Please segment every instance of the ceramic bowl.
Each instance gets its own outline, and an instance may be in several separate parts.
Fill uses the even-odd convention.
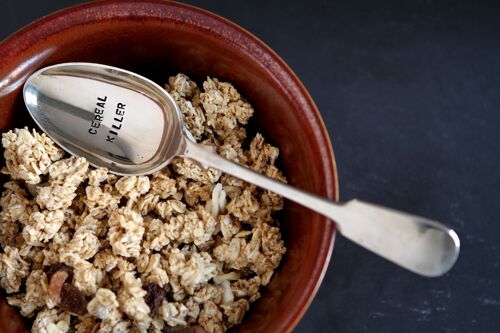
[[[277,54],[253,35],[230,21],[209,12],[182,4],[151,0],[146,1],[100,1],[68,8],[43,18],[18,31],[0,44],[0,129],[4,131],[15,126],[32,125],[22,100],[22,86],[28,76],[41,67],[62,62],[79,61],[96,62],[120,67],[140,73],[163,85],[170,76],[182,71],[199,82],[210,76],[232,82],[256,109],[252,128],[259,131],[273,144],[280,148],[280,162],[291,185],[336,200],[339,195],[334,157],[328,135],[318,110],[310,96],[298,78]],[[284,211],[279,217],[285,242],[288,251],[260,300],[254,303],[241,324],[232,331],[238,332],[290,332],[305,312],[316,292],[327,268],[333,245],[334,225],[325,218],[291,202],[286,202]],[[15,311],[1,300],[0,311],[0,332],[25,332],[27,325]]]

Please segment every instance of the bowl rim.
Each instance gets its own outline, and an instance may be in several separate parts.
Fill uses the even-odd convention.
[[[109,19],[116,19],[120,17],[111,11],[97,11],[96,8],[108,7],[115,10],[120,7],[140,7],[144,8],[161,7],[165,10],[190,12],[208,18],[224,27],[223,32],[212,26],[196,26],[200,28],[234,43],[238,43],[238,37],[245,36],[245,42],[250,42],[247,52],[261,52],[268,55],[265,60],[261,61],[261,65],[266,66],[270,63],[274,66],[274,70],[280,70],[288,76],[288,85],[293,84],[313,112],[309,115],[318,126],[313,131],[321,140],[319,144],[322,150],[321,162],[326,175],[325,184],[326,195],[330,200],[339,201],[339,187],[336,160],[329,134],[318,108],[304,85],[293,71],[279,55],[260,39],[244,28],[226,18],[202,8],[178,2],[157,0],[100,0],[75,5],[61,9],[51,13],[28,24],[10,35],[0,42],[0,58],[7,58],[14,57],[28,49],[39,40],[44,39],[69,27]],[[283,332],[291,332],[303,316],[317,293],[330,262],[336,233],[334,224],[324,216],[323,220],[326,225],[327,232],[323,235],[322,245],[317,256],[317,260],[302,298],[289,314],[283,326]],[[144,12],[143,15],[153,15],[156,13]],[[90,12],[94,15],[77,15]],[[190,26],[197,23],[190,21]],[[277,75],[271,67],[270,71]]]

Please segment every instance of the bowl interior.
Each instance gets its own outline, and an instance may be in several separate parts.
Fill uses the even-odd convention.
[[[115,2],[100,2],[79,6],[54,14],[27,27],[0,44],[0,102],[0,129],[4,131],[15,126],[32,125],[22,100],[22,85],[29,74],[44,66],[62,62],[77,61],[96,62],[125,68],[146,76],[163,86],[170,75],[182,72],[201,83],[208,75],[232,82],[240,92],[256,109],[252,129],[260,132],[273,144],[280,148],[280,162],[291,185],[337,200],[337,187],[334,161],[327,135],[313,102],[296,77],[276,55],[253,36],[231,23],[212,14],[183,5],[152,1],[144,2],[120,1]],[[242,323],[235,331],[242,332],[279,332],[290,331],[300,318],[314,295],[328,262],[333,242],[333,225],[323,217],[288,201],[279,219],[288,251],[261,299],[253,305]],[[15,325],[19,320],[5,320],[4,309],[12,318],[12,310],[1,304],[0,332],[15,332],[4,325]]]

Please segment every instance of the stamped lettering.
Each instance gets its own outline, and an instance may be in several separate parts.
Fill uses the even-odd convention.
[[[114,122],[109,130],[109,132],[107,136],[106,137],[106,141],[110,142],[114,142],[114,141],[119,134],[119,131],[122,127],[122,123],[124,118],[126,105],[123,103],[117,103],[117,105],[115,109],[115,116],[113,119]]]
[[[119,101],[114,109],[113,120],[110,127],[108,127],[108,133],[106,134],[105,141],[107,142],[114,143],[119,133],[122,128],[125,115],[126,111],[126,104]],[[107,106],[108,96],[102,97],[97,97],[97,101],[94,110],[94,114],[93,118],[90,122],[89,126],[88,131],[91,135],[96,135],[101,127],[101,124],[104,119],[105,115],[104,114]]]
[[[104,110],[106,101],[107,101],[107,96],[103,96],[105,97],[97,97],[96,108],[95,106],[94,113],[94,119],[90,122],[90,126],[88,130],[88,131],[91,135],[95,135],[98,133],[98,129],[100,125],[104,118],[103,117]]]

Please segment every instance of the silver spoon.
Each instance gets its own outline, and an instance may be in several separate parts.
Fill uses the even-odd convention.
[[[165,167],[177,156],[182,156],[198,162],[203,166],[217,169],[294,201],[335,221],[338,230],[341,234],[369,250],[413,272],[430,277],[439,276],[447,272],[453,265],[458,257],[460,242],[456,233],[440,223],[417,216],[356,200],[343,203],[336,203],[316,195],[305,192],[262,175],[248,168],[229,161],[218,155],[212,147],[196,143],[184,128],[181,113],[171,96],[162,88],[150,80],[131,72],[110,66],[88,63],[66,63],[43,68],[29,77],[24,87],[24,101],[35,122],[56,142],[71,154],[85,157],[93,166],[109,168],[110,172],[122,175],[139,175],[150,174]]]

